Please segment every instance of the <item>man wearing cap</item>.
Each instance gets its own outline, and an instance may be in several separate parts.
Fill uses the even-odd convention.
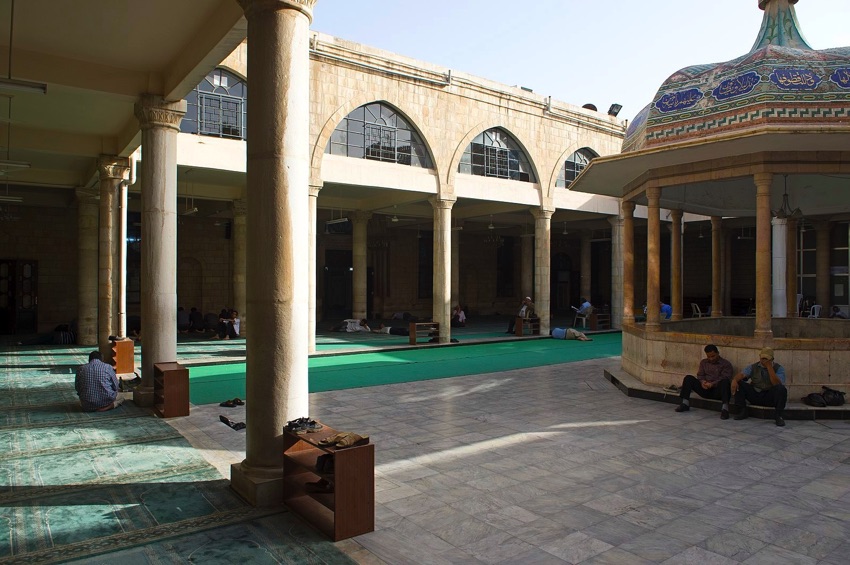
[[[785,425],[783,413],[787,400],[787,390],[784,385],[786,377],[784,368],[779,364],[774,362],[774,353],[772,348],[766,347],[760,351],[758,362],[747,366],[732,379],[731,389],[734,399],[733,403],[738,407],[739,411],[734,417],[735,420],[741,420],[747,417],[747,400],[752,405],[774,407],[775,413],[775,424],[780,427]]]
[[[535,318],[537,317],[534,310],[534,304],[530,297],[526,297],[521,301],[521,306],[517,315],[519,318]],[[505,334],[514,334],[516,317],[511,317],[509,321],[508,328]]]

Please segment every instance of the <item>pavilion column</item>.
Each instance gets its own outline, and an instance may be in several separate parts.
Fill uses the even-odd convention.
[[[98,345],[105,359],[111,359],[111,349],[108,337],[115,335],[117,326],[115,292],[115,273],[117,253],[116,232],[116,208],[118,188],[129,168],[127,159],[121,157],[102,155],[98,160],[100,202],[99,207],[99,249],[98,272]]]
[[[591,240],[591,232],[585,230],[581,232],[580,246],[580,295],[592,302],[592,272],[591,249],[592,245]]]
[[[683,214],[682,210],[674,209],[671,212],[671,301],[672,313],[671,320],[675,321],[683,319],[683,297],[682,274],[682,220]]]
[[[647,209],[647,223],[648,227],[647,240],[647,296],[646,331],[660,331],[660,255],[661,241],[660,218],[660,205],[661,187],[652,186],[645,189],[648,202]]]
[[[309,212],[309,31],[315,0],[239,0],[248,21],[248,74],[250,78],[247,149],[247,307],[251,315],[252,338],[247,341],[246,402],[246,460],[231,466],[231,487],[250,503],[256,505],[278,505],[282,502],[283,428],[288,420],[308,416],[308,340],[305,326],[308,316]]]
[[[77,344],[89,346],[98,344],[98,234],[98,191],[93,189],[76,188],[78,229],[78,329]]]
[[[451,305],[461,304],[462,298],[460,295],[460,231],[451,231]]]
[[[796,219],[788,218],[787,222],[786,239],[786,308],[788,317],[798,317],[798,310],[799,306],[797,296],[797,233],[798,223]]]
[[[634,217],[635,203],[631,201],[623,201],[621,205],[623,222],[621,240],[622,238],[622,325],[629,325],[634,324],[634,235]]]
[[[722,243],[723,239],[722,218],[718,216],[711,216],[712,252],[712,294],[711,317],[722,317],[723,313],[722,286],[723,264]]]
[[[770,195],[773,173],[758,173],[753,176],[756,187],[756,313],[754,337],[772,337],[771,262],[771,222]]]
[[[116,335],[122,338],[126,337],[127,327],[127,304],[126,300],[127,288],[127,244],[128,222],[128,200],[129,180],[125,180],[119,183],[118,198],[116,214],[117,226],[117,259],[115,283],[116,295]],[[132,178],[132,168],[136,164],[130,160],[131,174]]]
[[[737,313],[732,311],[731,303],[732,269],[732,250],[733,234],[727,230],[722,236],[723,245],[722,246],[723,255],[722,262],[722,299],[723,311],[728,315],[737,315]],[[712,311],[714,310],[712,305]]]
[[[614,217],[609,217],[608,221],[612,227],[612,246],[611,269],[611,285],[612,291],[610,316],[611,314],[611,328],[616,329],[621,328],[621,324],[623,309],[623,244],[622,240],[623,234],[623,218],[619,216]]]
[[[308,217],[309,221],[308,266],[307,276],[308,282],[308,321],[307,325],[308,345],[308,354],[316,353],[317,301],[317,236],[317,201],[322,185],[309,185],[309,212]]]
[[[527,237],[521,238],[521,292],[523,297],[534,295],[534,242],[533,238]]]
[[[551,274],[551,218],[554,211],[543,208],[532,211],[535,218],[535,247],[534,284],[535,292],[533,296],[535,304],[535,310],[540,319],[540,335],[548,335],[550,330]]]
[[[772,218],[772,308],[773,316],[779,318],[788,317],[787,302],[787,289],[786,285],[787,281],[786,273],[787,263],[787,219],[783,218]]]
[[[433,209],[433,284],[432,321],[439,323],[439,343],[446,343],[450,342],[451,299],[451,282],[452,278],[451,267],[451,241],[452,237],[451,224],[452,209],[455,201],[441,198],[435,196],[429,199]]]
[[[134,394],[134,403],[150,407],[153,403],[153,364],[163,362],[177,361],[176,344],[177,336],[176,319],[177,299],[176,293],[177,227],[177,137],[180,122],[186,110],[186,101],[168,102],[155,95],[144,95],[135,106],[135,113],[141,127],[141,144],[143,155],[141,166],[142,192],[141,269],[142,381]]]
[[[247,201],[243,199],[237,199],[232,202],[233,214],[232,244],[233,248],[233,284],[234,304],[233,308],[239,312],[240,322],[240,336],[248,337],[248,317],[246,291],[247,247],[247,224],[246,220],[247,210]]]
[[[352,265],[353,269],[352,284],[352,317],[358,319],[368,318],[367,275],[367,252],[368,224],[371,214],[363,211],[354,211],[351,217],[353,227],[352,238]]]
[[[830,244],[830,225],[829,221],[819,221],[815,223],[816,235],[816,243],[817,247],[816,252],[816,303],[822,306],[821,317],[828,317],[831,311],[830,290],[830,255],[831,251]]]

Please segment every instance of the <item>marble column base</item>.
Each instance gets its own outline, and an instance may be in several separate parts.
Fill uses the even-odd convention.
[[[277,506],[283,503],[283,468],[269,469],[270,468],[254,469],[250,467],[243,462],[231,464],[231,488],[250,504],[256,507],[262,507]]]

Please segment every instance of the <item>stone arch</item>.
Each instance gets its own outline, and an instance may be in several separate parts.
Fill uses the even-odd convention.
[[[372,103],[383,103],[389,105],[404,118],[420,137],[430,157],[439,178],[440,165],[431,143],[412,114],[406,111],[397,103],[392,100],[387,96],[377,96],[370,91],[348,100],[331,114],[325,122],[315,141],[311,158],[311,185],[321,185],[321,165],[325,150],[332,134],[339,123],[352,112],[359,107]]]
[[[530,166],[536,179],[536,183],[541,189],[537,190],[542,194],[541,179],[538,167],[532,154],[527,147],[515,133],[501,121],[485,121],[476,125],[468,131],[456,146],[455,151],[449,164],[446,179],[447,186],[454,186],[460,161],[465,150],[475,137],[481,133],[490,129],[498,128],[507,133],[523,152],[528,160]]]
[[[569,145],[565,151],[560,154],[554,166],[551,171],[548,182],[542,190],[546,193],[545,197],[550,199],[554,198],[554,192],[556,188],[557,179],[561,169],[564,165],[565,160],[578,150],[586,148],[593,152],[598,157],[600,153],[587,144],[576,141]]]

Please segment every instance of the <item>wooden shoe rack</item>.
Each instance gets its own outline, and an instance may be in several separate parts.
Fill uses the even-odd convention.
[[[375,499],[374,464],[374,444],[339,449],[320,445],[318,441],[336,434],[337,430],[324,426],[320,431],[311,433],[297,433],[284,430],[284,503],[326,535],[335,541],[374,531]],[[316,460],[322,454],[332,454],[334,461],[334,473],[319,473],[316,469]],[[323,479],[332,485],[325,492],[315,492],[308,483],[315,483]]]

